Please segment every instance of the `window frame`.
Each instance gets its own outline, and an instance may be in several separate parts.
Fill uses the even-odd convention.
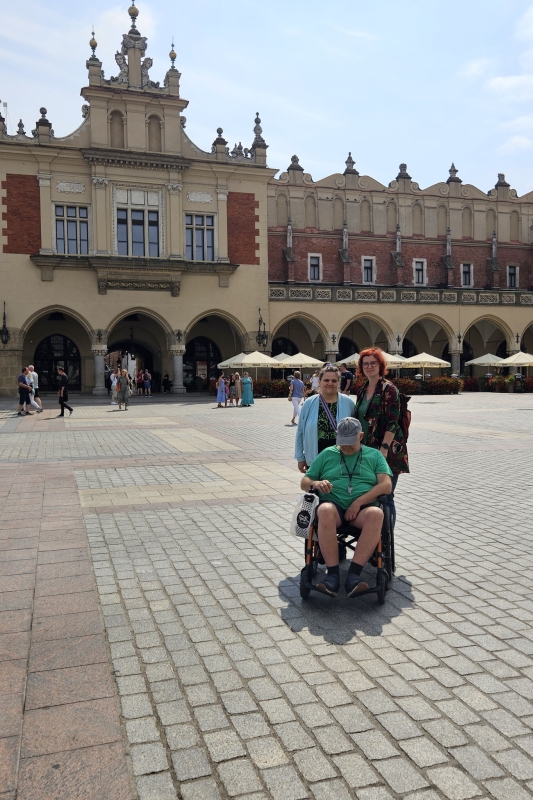
[[[474,286],[473,273],[473,268],[474,266],[472,262],[461,262],[460,266],[461,272],[461,286],[465,287],[470,288]],[[464,271],[465,267],[469,267],[469,283],[464,283]]]
[[[423,286],[427,285],[428,281],[427,270],[427,259],[423,258],[413,258],[412,266],[413,268],[413,286]],[[422,274],[423,278],[422,282],[417,281],[416,278],[417,264],[422,264]]]
[[[92,234],[91,215],[91,207],[89,203],[71,203],[59,201],[55,201],[51,204],[53,205],[52,222],[53,248],[55,253],[67,257],[78,256],[85,257],[92,254],[91,245]],[[76,222],[76,237],[77,249],[75,253],[68,253],[68,247],[69,238],[68,233],[68,220]],[[87,225],[87,253],[81,253],[81,244],[82,240],[80,235],[82,222]],[[57,236],[57,223],[61,221],[64,223],[64,237],[63,235],[64,249],[62,253],[58,246],[58,242],[62,238]],[[68,208],[76,208],[76,213],[75,220],[66,213]],[[58,217],[56,211],[57,207],[62,207],[64,211],[63,217]],[[79,214],[79,209],[85,209],[88,215],[83,219]]]
[[[361,258],[362,283],[366,285],[372,285],[376,283],[377,273],[376,260],[376,256],[370,256],[362,255]],[[369,281],[365,279],[365,261],[371,261],[372,279]]]
[[[165,257],[164,242],[164,219],[163,192],[161,187],[117,184],[113,186],[112,201],[112,216],[113,254],[125,258],[161,259]],[[144,212],[143,227],[143,239],[144,255],[133,255],[133,233],[132,214],[135,210]],[[127,236],[127,254],[119,253],[119,211],[126,212]],[[157,247],[158,255],[150,254],[150,246],[156,242],[150,242],[150,217],[152,213],[157,213]],[[132,202],[132,192],[144,192],[144,204]],[[149,194],[156,194],[158,198],[157,204],[149,203]],[[127,193],[127,201],[120,199],[122,191]]]
[[[184,257],[186,261],[190,261],[202,263],[217,263],[218,259],[218,238],[217,213],[211,212],[192,210],[185,210],[184,213]],[[195,233],[200,230],[204,231],[213,230],[213,259],[200,259],[196,258],[196,248],[197,246]],[[194,218],[200,216],[204,218],[213,217],[213,225],[209,227],[206,223],[202,226],[196,227],[195,221],[191,224],[187,224],[187,216]],[[192,241],[193,254],[194,258],[189,258],[188,251],[189,244],[187,240],[189,230],[193,231]],[[205,242],[205,237],[203,245],[204,250],[208,247]]]
[[[506,278],[507,278],[506,283],[506,287],[509,289],[519,289],[519,265],[510,264],[512,265],[507,265],[506,272],[507,273]],[[514,271],[514,285],[511,285],[510,280],[510,271],[512,268]]]
[[[323,259],[321,253],[308,253],[308,281],[311,283],[318,283],[322,282],[323,278]],[[319,276],[318,278],[311,278],[311,258],[318,258]]]

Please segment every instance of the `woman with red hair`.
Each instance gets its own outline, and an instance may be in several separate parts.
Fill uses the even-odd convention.
[[[395,385],[386,379],[387,371],[387,363],[384,352],[375,346],[360,351],[357,369],[358,376],[365,379],[365,383],[358,392],[354,415],[361,423],[364,433],[363,444],[379,450],[386,459],[393,473],[391,494],[387,495],[387,502],[390,508],[393,527],[397,516],[394,501],[394,493],[399,474],[409,472],[408,454],[400,422],[400,405],[399,392]]]

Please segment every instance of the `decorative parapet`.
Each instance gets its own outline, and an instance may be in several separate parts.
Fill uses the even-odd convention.
[[[273,301],[289,301],[300,300],[329,302],[387,303],[448,304],[483,305],[521,305],[533,306],[533,292],[510,292],[506,290],[497,290],[489,291],[483,290],[439,289],[414,288],[410,289],[356,287],[308,285],[293,285],[287,286],[271,284],[269,288],[269,299]]]

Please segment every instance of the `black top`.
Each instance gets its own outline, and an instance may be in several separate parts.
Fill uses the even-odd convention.
[[[350,387],[353,383],[354,376],[353,375],[349,370],[346,370],[345,372],[341,374],[341,386],[340,384],[341,391],[344,391],[346,387],[348,380],[351,380],[352,384],[351,382]]]
[[[64,373],[59,376],[59,386],[60,390],[64,388],[64,393],[68,393],[68,379],[67,375]]]

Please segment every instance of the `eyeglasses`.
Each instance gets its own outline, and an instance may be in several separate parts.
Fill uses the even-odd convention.
[[[363,368],[374,368],[379,365],[377,361],[372,361],[374,362],[363,362]]]

